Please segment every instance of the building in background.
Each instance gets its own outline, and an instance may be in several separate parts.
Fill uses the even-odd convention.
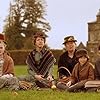
[[[89,22],[88,25],[88,38],[87,45],[86,46],[89,53],[90,58],[91,62],[93,62],[94,63],[96,59],[97,59],[99,55],[98,56],[100,45],[100,9],[96,16],[96,21],[93,22]]]

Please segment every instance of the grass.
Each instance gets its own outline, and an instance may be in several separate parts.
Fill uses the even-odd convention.
[[[62,91],[54,90],[43,90],[39,91],[35,90],[22,91],[18,91],[17,93],[6,90],[2,89],[4,90],[0,90],[0,100],[49,100],[47,99],[52,100],[100,100],[100,93],[93,93],[95,92],[89,93],[82,93],[84,92],[78,93],[70,93]],[[27,67],[25,65],[21,65],[19,66],[15,66],[15,71],[17,76],[22,75],[28,74],[27,73]],[[58,66],[55,66],[53,72],[56,78],[57,76],[56,71],[57,73],[57,69],[56,67]]]
[[[15,68],[15,74],[18,76],[27,74],[27,66],[25,65],[16,65]]]

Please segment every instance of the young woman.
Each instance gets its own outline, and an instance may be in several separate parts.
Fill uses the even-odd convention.
[[[28,81],[29,81],[33,83],[35,82],[37,87],[50,87],[49,81],[51,84],[52,80],[53,82],[52,71],[55,61],[55,59],[51,51],[45,47],[46,39],[47,36],[42,32],[38,32],[34,35],[33,36],[33,44],[35,47],[30,53],[27,57],[26,61],[28,66],[28,70],[29,76],[23,80]],[[20,77],[20,80],[22,80],[24,79]]]

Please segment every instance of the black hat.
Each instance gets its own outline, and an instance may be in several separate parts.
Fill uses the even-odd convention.
[[[89,59],[88,53],[86,49],[80,49],[76,51],[76,57],[79,58],[83,56],[87,57]]]
[[[64,38],[64,43],[63,44],[67,43],[68,42],[76,42],[78,41],[74,39],[74,36],[68,36]]]

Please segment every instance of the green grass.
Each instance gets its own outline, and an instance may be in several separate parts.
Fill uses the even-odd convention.
[[[16,95],[10,91],[0,91],[0,100],[49,100],[47,99],[52,100],[100,100],[100,94],[98,93],[72,93],[64,92],[49,90],[45,90],[39,91],[33,90],[29,90],[27,91],[20,91],[16,92],[19,94],[17,95]]]
[[[25,65],[16,65],[15,68],[15,74],[18,76],[27,74],[27,66]]]
[[[82,93],[84,92],[78,93],[70,93],[62,91],[54,90],[43,90],[39,91],[35,90],[21,91],[16,92],[19,94],[17,95],[13,92],[6,90],[2,89],[4,90],[0,90],[0,100],[100,100],[100,93],[96,93],[92,92],[93,93]],[[21,65],[19,66],[15,66],[15,71],[17,76],[22,75],[28,74],[27,73],[27,67],[25,65]],[[57,73],[57,69],[56,67],[58,66],[55,66],[53,72],[55,75],[56,78],[57,76],[56,71]]]

